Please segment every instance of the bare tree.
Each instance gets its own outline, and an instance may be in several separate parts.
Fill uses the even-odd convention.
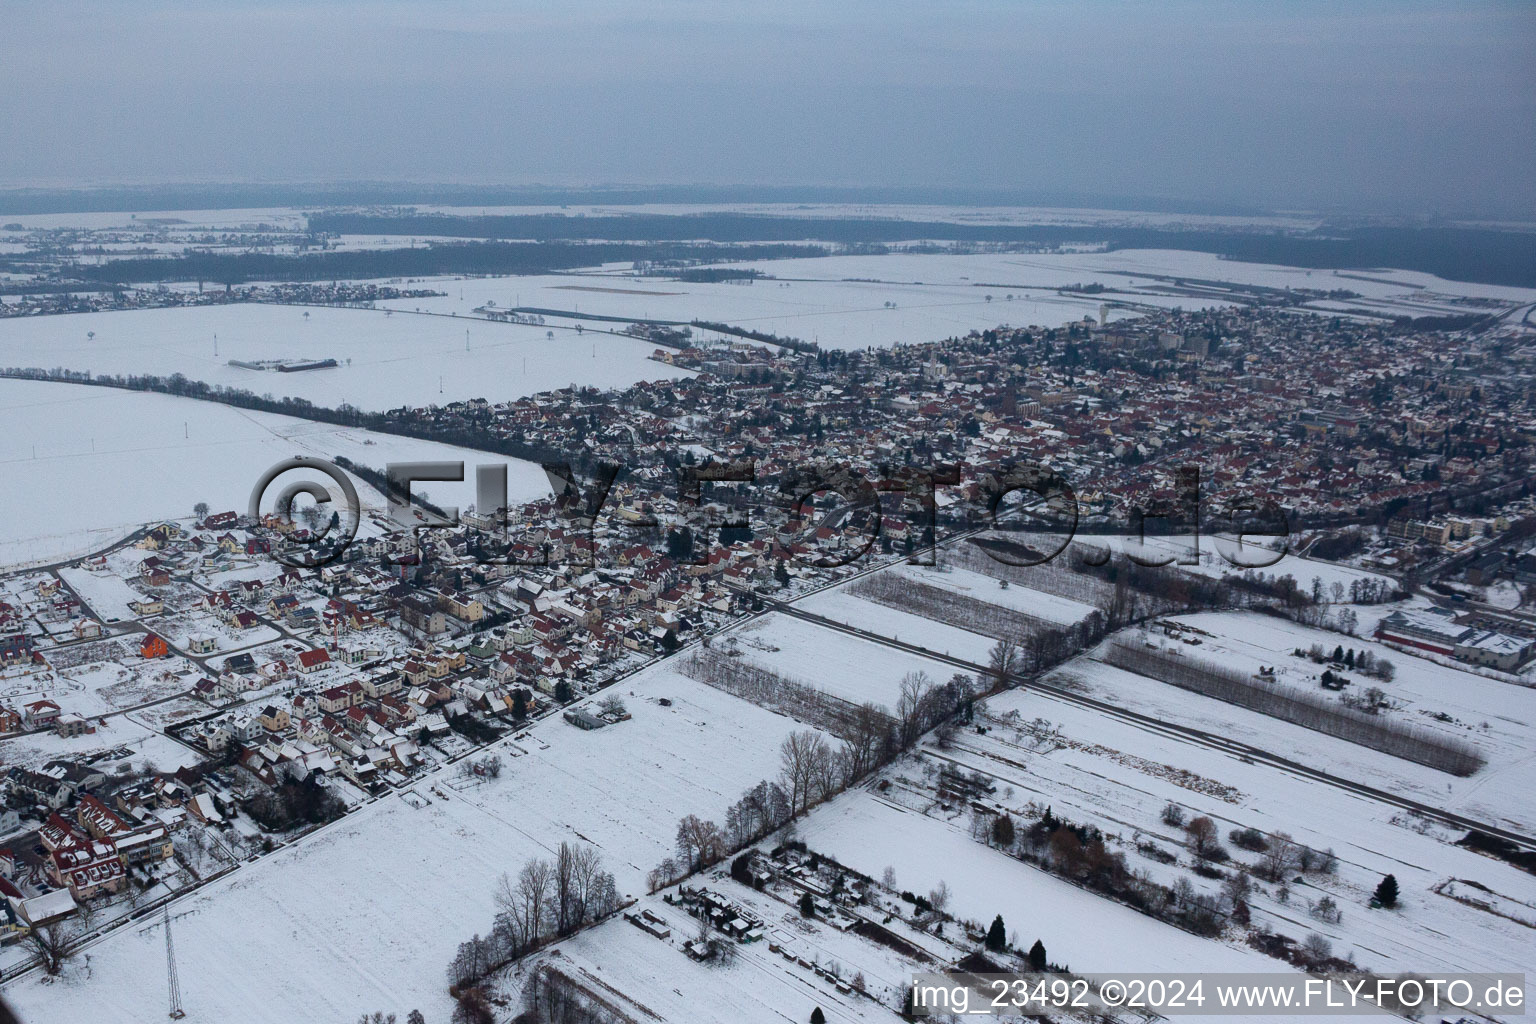
[[[1211,818],[1202,815],[1191,820],[1185,828],[1191,851],[1200,860],[1211,859],[1219,847],[1218,830]]]
[[[533,859],[523,866],[514,884],[506,875],[502,876],[495,897],[498,907],[510,925],[518,951],[531,947],[543,937],[550,915],[550,903],[554,869],[547,860]]]
[[[1275,832],[1270,836],[1269,843],[1260,860],[1259,869],[1261,876],[1272,882],[1280,882],[1298,866],[1300,855],[1300,848],[1287,832]]]
[[[576,851],[571,871],[571,878],[574,904],[573,911],[573,928],[584,924],[595,908],[597,891],[602,877],[601,858],[596,849],[590,846],[583,846]]]
[[[1077,834],[1070,829],[1062,827],[1056,829],[1051,835],[1049,841],[1049,855],[1052,863],[1058,871],[1070,877],[1076,876],[1080,869],[1083,858],[1083,845]]]
[[[578,848],[570,842],[562,842],[556,855],[553,885],[556,927],[557,934],[565,935],[576,926],[577,906],[579,902],[576,891]]]
[[[810,769],[812,793],[812,802],[819,802],[828,799],[839,791],[839,781],[846,759],[833,749],[830,745],[823,741],[812,748]]]
[[[724,839],[718,825],[690,814],[680,820],[676,835],[677,849],[693,868],[705,867],[719,859],[724,845]]]
[[[902,749],[910,749],[922,731],[921,722],[921,710],[925,693],[932,685],[931,679],[921,670],[905,674],[900,683],[900,690],[897,703],[897,715]]]
[[[943,914],[948,905],[951,896],[951,892],[946,882],[941,879],[936,887],[930,891],[928,898],[930,904],[937,913]]]
[[[1222,882],[1222,894],[1235,906],[1241,902],[1245,902],[1250,898],[1251,886],[1247,869],[1238,868]]]
[[[476,987],[464,991],[460,996],[452,1017],[453,1024],[495,1024],[495,1013],[484,992],[480,988]]]
[[[47,975],[58,975],[64,966],[74,955],[74,933],[61,922],[55,922],[32,930],[28,935],[28,941],[36,952]]]
[[[1021,659],[1018,645],[1011,640],[1003,639],[996,643],[989,653],[988,670],[1000,689],[1010,687],[1012,677],[1020,671]]]
[[[792,813],[804,812],[810,805],[826,752],[826,742],[819,733],[808,730],[792,732],[781,745],[781,775],[790,798]]]
[[[849,719],[845,739],[845,747],[850,780],[859,778],[880,765],[885,758],[887,741],[890,733],[890,719],[882,709],[871,703],[865,703],[854,709]]]

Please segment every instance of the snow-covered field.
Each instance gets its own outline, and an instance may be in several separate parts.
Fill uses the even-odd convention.
[[[834,621],[867,629],[878,634],[911,643],[935,652],[960,658],[976,663],[985,663],[990,649],[997,643],[995,639],[955,627],[918,615],[868,601],[848,593],[846,585],[816,594],[800,602],[800,607]]]
[[[458,943],[489,928],[495,912],[490,894],[500,873],[515,873],[529,857],[547,857],[563,840],[595,845],[624,893],[640,893],[646,873],[672,851],[678,818],[691,812],[718,820],[743,790],[778,771],[779,745],[796,723],[684,678],[660,665],[616,686],[634,718],[619,725],[588,733],[554,717],[498,748],[509,761],[500,779],[477,788],[452,788],[453,768],[412,788],[431,802],[419,809],[393,794],[369,804],[313,837],[242,868],[172,906],[183,998],[191,1019],[258,1022],[349,1021],[366,1011],[422,1009],[428,1020],[446,1020],[452,1009],[443,975]],[[91,948],[91,977],[47,983],[33,976],[5,992],[25,1020],[149,1020],[165,1013],[164,936],[153,921],[114,932]]]
[[[1108,900],[1101,899],[1047,873],[1014,861],[969,837],[964,818],[952,824],[902,807],[863,789],[847,795],[813,813],[800,832],[809,846],[878,879],[886,866],[894,867],[900,888],[926,894],[942,880],[952,889],[952,915],[985,922],[1000,912],[1009,928],[1016,929],[1026,949],[1037,937],[1043,941],[1052,959],[1080,971],[1257,971],[1278,969],[1276,963],[1255,952],[1235,949],[1184,932]]]
[[[845,281],[819,274],[801,278],[804,261],[766,261],[752,266],[779,279],[742,283],[700,283],[604,274],[493,278],[462,281],[429,280],[427,284],[450,293],[446,298],[397,300],[380,305],[466,316],[488,300],[502,307],[520,306],[626,318],[716,322],[816,342],[826,348],[853,349],[932,341],[1004,324],[1058,327],[1087,315],[1097,316],[1101,297],[1060,297],[1053,288],[986,289],[961,281],[939,284],[889,278],[883,271],[871,271],[880,281]],[[1161,305],[1190,305],[1189,301],[1147,297],[1139,300]],[[549,324],[583,322],[577,318],[548,318]],[[695,330],[696,336],[717,337],[712,332]],[[605,326],[598,321],[585,321],[586,327]]]
[[[895,705],[905,673],[923,671],[934,684],[946,681],[954,671],[949,666],[781,614],[771,614],[752,621],[730,633],[722,644],[740,651],[744,659],[853,703],[870,702],[890,708]]]
[[[546,329],[487,321],[346,308],[237,304],[218,306],[122,311],[0,320],[0,366],[88,371],[98,374],[182,374],[194,380],[333,407],[345,404],[372,411],[481,398],[499,402],[574,384],[622,388],[638,381],[685,376],[686,372],[648,358],[656,346],[612,334],[556,330],[551,340]],[[281,359],[336,358],[339,367],[284,373],[230,366],[228,361]],[[458,294],[459,283],[439,282],[437,286]],[[412,300],[404,305],[424,305],[434,300]],[[479,282],[464,283],[472,291]]]
[[[1536,690],[1449,667],[1394,650],[1382,644],[1313,629],[1268,616],[1245,613],[1208,613],[1173,617],[1216,635],[1203,638],[1200,648],[1184,648],[1188,654],[1234,668],[1257,671],[1260,665],[1275,668],[1277,683],[1319,694],[1320,666],[1291,654],[1296,648],[1307,650],[1315,642],[1331,653],[1339,645],[1391,661],[1396,672],[1392,682],[1382,682],[1349,670],[1351,692],[1378,685],[1396,709],[1382,713],[1475,744],[1488,759],[1489,765],[1465,781],[1433,771],[1426,778],[1440,783],[1453,797],[1437,801],[1472,815],[1498,820],[1502,815],[1529,828],[1536,821],[1528,802],[1518,796],[1536,784]],[[1137,676],[1137,691],[1158,685],[1182,696],[1184,692]],[[1122,675],[1093,675],[1094,680],[1107,688],[1111,679],[1124,682]],[[1233,715],[1242,709],[1222,704],[1216,715]]]
[[[1083,693],[1159,719],[1212,732],[1306,764],[1324,766],[1338,776],[1435,805],[1439,805],[1521,832],[1536,826],[1536,815],[1526,795],[1531,791],[1536,757],[1489,745],[1489,765],[1469,778],[1461,778],[1309,729],[1088,659],[1069,662],[1050,678],[1055,684],[1076,686]],[[1468,737],[1483,746],[1482,737],[1468,733]],[[1518,730],[1524,724],[1517,721],[1509,726]]]
[[[1061,625],[1075,624],[1096,610],[1091,605],[1024,587],[1000,587],[999,580],[978,572],[948,565],[941,553],[938,566],[931,568],[909,565],[900,565],[888,571],[903,576],[990,604],[1001,606]]]
[[[1003,300],[998,288],[1020,290],[1052,289],[1067,285],[1097,281],[1112,290],[1141,290],[1174,283],[1154,281],[1154,276],[1186,281],[1227,282],[1277,288],[1327,290],[1344,289],[1358,293],[1363,300],[1345,300],[1348,305],[1370,306],[1380,302],[1382,312],[1402,311],[1421,316],[1450,296],[1494,298],[1523,303],[1536,301],[1536,289],[1451,281],[1422,272],[1373,268],[1367,271],[1312,269],[1223,259],[1212,253],[1187,250],[1125,249],[1116,251],[1055,254],[899,254],[749,262],[741,264],[779,277],[834,281],[854,278],[906,283],[920,281],[929,286],[993,285],[994,303]],[[1189,298],[1167,304],[1195,308],[1209,304],[1207,299]],[[1136,296],[1137,301],[1153,301],[1150,297]]]
[[[1340,861],[1336,876],[1312,875],[1282,903],[1270,885],[1252,898],[1255,921],[1299,940],[1312,931],[1323,935],[1365,967],[1387,970],[1530,970],[1533,963],[1528,927],[1448,899],[1433,890],[1448,878],[1468,878],[1517,903],[1536,906],[1536,880],[1521,870],[1443,841],[1460,837],[1415,823],[1391,807],[1025,691],[1014,691],[989,700],[983,708],[988,734],[960,734],[950,749],[925,748],[924,759],[931,768],[946,762],[987,775],[999,787],[994,799],[1017,812],[1050,805],[1057,814],[1121,838],[1129,863],[1167,885],[1190,870],[1182,830],[1162,823],[1160,810],[1169,801],[1215,820],[1223,840],[1233,827],[1286,832],[1315,849],[1333,848]],[[814,813],[805,831],[808,842],[877,875],[886,856],[903,887],[924,893],[942,878],[949,884],[964,915],[985,920],[1000,910],[1011,926],[1010,904],[1055,957],[1059,947],[1074,969],[1222,969],[1217,964],[1235,952],[1177,931],[1162,942],[1142,931],[1164,927],[1133,914],[1124,927],[1112,927],[1105,916],[1123,909],[1075,890],[1033,868],[1007,859],[970,839],[966,815],[928,817],[872,791],[861,791]],[[1376,882],[1389,871],[1402,882],[1403,904],[1397,912],[1371,911],[1365,905]],[[1345,910],[1336,924],[1313,918],[1307,907],[1328,894]],[[1135,852],[1137,838],[1180,856],[1177,865],[1162,865]],[[1042,717],[1059,731],[1055,738],[1036,743],[1021,726]],[[918,775],[911,763],[892,769],[895,775]],[[1254,855],[1232,850],[1238,861],[1252,863]],[[1060,904],[1051,895],[1056,885],[1064,889]]]
[[[1294,684],[1316,692],[1321,667],[1290,653],[1319,642],[1329,653],[1338,644],[1391,660],[1398,674],[1393,682],[1382,683],[1353,672],[1353,691],[1379,684],[1401,708],[1386,714],[1475,743],[1489,764],[1470,778],[1458,777],[1107,665],[1089,656],[1071,660],[1050,676],[1052,681],[1139,712],[1224,735],[1309,764],[1327,765],[1341,776],[1523,831],[1536,825],[1529,801],[1520,796],[1536,784],[1536,754],[1531,754],[1536,717],[1536,691],[1407,655],[1374,642],[1314,629],[1255,613],[1212,613],[1177,617],[1215,634],[1187,652],[1217,662],[1251,669],[1275,665]],[[922,660],[854,638],[802,621],[774,615],[759,635],[790,652],[751,650],[742,638],[746,655],[853,699],[876,699],[879,691],[838,691],[838,680],[900,679],[900,660]],[[802,606],[827,618],[984,665],[993,640],[902,611],[857,598],[841,587],[806,598]],[[848,649],[849,644],[883,670],[859,671],[860,657],[822,660],[821,651]],[[1033,591],[1017,587],[997,592],[1021,601],[1032,599]],[[1392,606],[1369,607],[1373,620]]]
[[[245,510],[253,486],[270,465],[296,455],[345,458],[380,469],[390,461],[445,460],[466,462],[465,484],[433,483],[425,487],[435,499],[463,506],[472,503],[476,462],[508,462],[508,495],[516,502],[548,493],[547,479],[537,466],[453,447],[169,396],[49,382],[0,380],[0,459],[9,479],[0,497],[0,566],[74,557],[110,544],[149,521],[190,516],[195,503],[203,500],[215,509]],[[366,507],[383,508],[383,497],[361,481],[354,481]]]

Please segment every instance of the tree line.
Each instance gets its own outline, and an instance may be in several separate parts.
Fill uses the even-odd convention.
[[[586,925],[609,916],[619,908],[620,900],[613,875],[602,867],[602,859],[594,847],[563,841],[552,859],[530,858],[514,877],[502,873],[492,894],[496,912],[489,932],[462,942],[447,969],[451,995],[461,1002],[483,1000],[483,993],[469,996],[489,974],[555,938],[571,934]]]
[[[234,254],[192,252],[168,258],[129,258],[71,268],[81,280],[106,284],[181,281],[215,282],[229,287],[249,281],[326,281],[429,277],[464,274],[485,275],[544,274],[604,263],[664,259],[683,259],[703,261],[746,260],[826,256],[824,246],[773,244],[736,247],[678,242],[605,243],[465,241],[395,249],[325,251],[291,255],[251,252]]]
[[[1486,761],[1474,746],[1421,727],[1382,719],[1280,684],[1256,682],[1242,671],[1116,639],[1110,644],[1104,660],[1109,664],[1383,752],[1460,776],[1473,775]]]
[[[912,672],[901,679],[894,715],[871,703],[856,706],[839,722],[841,743],[834,745],[817,730],[801,730],[790,733],[780,746],[780,770],[776,778],[758,781],[725,811],[724,826],[689,813],[680,820],[676,834],[676,856],[669,856],[648,874],[648,888],[654,892],[721,861],[756,842],[868,776],[914,746],[926,731],[969,711],[974,686],[968,677],[958,674],[946,683],[935,683],[923,672]],[[751,673],[756,666],[726,665]]]

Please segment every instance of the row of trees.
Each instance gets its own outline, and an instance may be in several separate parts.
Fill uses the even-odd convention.
[[[1255,682],[1244,672],[1185,656],[1122,641],[1111,642],[1105,660],[1112,665],[1374,749],[1460,776],[1473,775],[1486,761],[1474,746],[1419,726],[1382,719],[1291,687]]]
[[[683,660],[678,670],[692,679],[764,707],[841,735],[851,728],[849,720],[860,713],[858,708],[805,682],[791,678],[713,647],[699,646]]]
[[[898,573],[874,573],[855,582],[849,589],[854,595],[888,606],[895,607],[997,639],[1005,639],[1023,644],[1034,633],[1053,628],[1055,623],[1013,608],[986,601]]]
[[[496,969],[534,949],[551,938],[568,935],[588,923],[614,913],[620,903],[613,874],[602,869],[601,857],[594,848],[563,841],[552,860],[531,858],[514,877],[503,873],[493,894],[496,912],[491,931],[486,936],[476,935],[460,945],[447,971],[454,993],[463,992]]]
[[[522,990],[524,1012],[515,1018],[518,1024],[632,1024],[633,1019],[589,987],[583,985],[552,964],[544,963],[532,972]]]
[[[925,731],[956,715],[971,699],[972,685],[969,677],[958,674],[945,684],[936,684],[922,672],[911,673],[902,678],[895,717],[873,704],[857,705],[840,717],[841,743],[835,746],[814,729],[791,732],[780,746],[780,770],[776,779],[759,781],[726,810],[724,827],[690,814],[680,820],[676,835],[677,856],[667,858],[648,874],[648,885],[652,892],[713,864],[755,842],[887,764],[904,751],[911,748]],[[727,672],[738,669],[755,678],[765,671],[726,657],[709,660],[712,669]]]
[[[689,813],[679,821],[676,836],[676,856],[666,858],[648,874],[648,887],[653,892],[718,862],[790,822],[797,815],[837,793],[864,774],[854,766],[865,763],[850,741],[835,749],[821,733],[805,729],[787,735],[780,748],[781,771],[775,780],[763,780],[747,790],[727,809],[724,826]],[[877,760],[871,766],[883,764],[885,760]]]
[[[1106,616],[1096,609],[1076,624],[1063,626],[1012,608],[976,598],[905,576],[877,572],[853,584],[852,592],[869,600],[997,639],[1021,655],[1010,671],[1037,672],[1067,659],[1101,640],[1106,632]]]
[[[1347,649],[1337,644],[1330,655],[1321,643],[1313,643],[1305,654],[1298,648],[1292,651],[1294,656],[1304,656],[1319,664],[1331,661],[1345,666],[1386,682],[1391,682],[1395,677],[1395,665],[1388,659],[1380,657],[1365,649],[1356,652],[1352,647]]]
[[[1019,859],[1038,866],[1089,889],[1121,901],[1145,913],[1204,935],[1218,935],[1233,909],[1216,896],[1196,890],[1186,877],[1170,888],[1155,881],[1144,870],[1130,870],[1122,853],[1108,849],[1101,831],[1090,825],[1080,825],[1054,815],[1049,806],[1040,817],[1026,826],[1017,826],[1008,815],[993,816],[987,825],[972,829],[977,838]]]

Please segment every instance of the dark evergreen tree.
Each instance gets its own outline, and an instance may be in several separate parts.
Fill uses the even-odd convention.
[[[799,900],[799,910],[803,917],[813,917],[815,913],[814,901],[812,895],[808,892],[803,892]]]
[[[692,559],[693,553],[693,536],[690,528],[685,526],[670,531],[667,537],[666,547],[668,556],[674,561],[679,562]]]
[[[1006,931],[1003,919],[1000,914],[995,916],[986,936],[986,946],[990,951],[1001,952],[1007,947]]]
[[[1374,894],[1375,901],[1383,907],[1392,908],[1397,905],[1399,896],[1399,886],[1394,874],[1386,874],[1376,888]]]
[[[1039,972],[1045,970],[1048,962],[1046,950],[1041,940],[1037,939],[1029,949],[1027,957],[1029,965],[1032,971]]]

